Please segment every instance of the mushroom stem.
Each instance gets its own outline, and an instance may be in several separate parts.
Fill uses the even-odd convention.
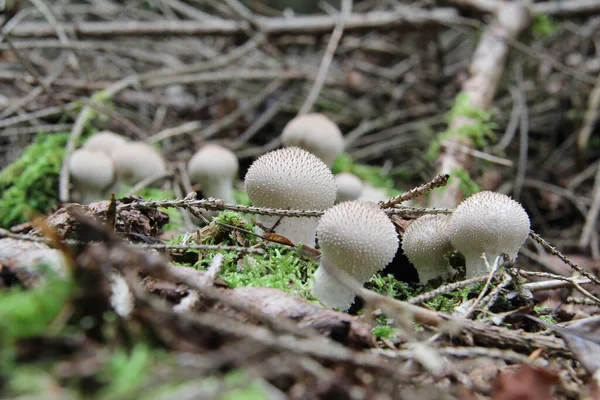
[[[218,181],[207,182],[203,188],[202,188],[205,195],[223,200],[226,203],[235,203],[233,187],[231,182],[227,180],[220,180]]]
[[[87,192],[82,192],[81,197],[81,204],[88,204],[99,201],[104,199],[103,192],[104,191],[90,191],[90,189],[89,188]]]
[[[330,308],[338,308],[342,310],[348,310],[354,301],[355,293],[344,285],[341,281],[329,273],[329,270],[339,267],[334,263],[323,255],[319,266],[315,273],[310,285],[311,293],[326,306]]]
[[[315,234],[319,220],[316,218],[304,218],[282,217],[280,222],[275,229],[276,233],[292,241],[296,245],[301,244],[311,247],[315,247]],[[258,218],[259,222],[267,228],[270,228],[274,226],[280,218],[279,216],[259,216]]]
[[[486,263],[482,257],[486,254],[484,253],[480,254],[473,254],[465,255],[465,268],[466,272],[465,279],[468,279],[488,274],[489,272]]]

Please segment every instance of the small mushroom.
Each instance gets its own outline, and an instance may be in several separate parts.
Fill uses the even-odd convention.
[[[499,256],[505,252],[513,261],[530,233],[530,221],[528,215],[520,203],[503,194],[489,191],[484,191],[475,194],[466,199],[457,206],[451,217],[448,228],[452,245],[465,256],[466,270],[466,279],[488,273],[485,261],[481,258],[484,252],[489,265]]]
[[[78,149],[73,152],[69,158],[68,165],[74,187],[81,196],[81,203],[86,204],[103,199],[103,193],[112,183],[114,179],[114,169],[112,161],[110,157],[102,152],[92,151],[88,149]]]
[[[360,195],[358,200],[367,201],[377,202],[387,200],[389,196],[388,195],[385,189],[375,187],[370,184],[364,184]]]
[[[203,147],[193,155],[188,164],[188,174],[192,182],[200,184],[205,196],[221,199],[228,203],[234,203],[233,185],[233,181],[237,174],[239,165],[238,160],[234,153],[228,149],[215,144],[208,144]]]
[[[336,185],[337,188],[336,203],[339,203],[345,201],[349,201],[358,199],[361,194],[363,185],[361,180],[355,175],[347,172],[343,172],[335,175]]]
[[[269,152],[260,157],[250,166],[245,177],[245,188],[250,200],[255,206],[282,209],[305,210],[324,210],[333,206],[336,195],[336,187],[333,175],[327,166],[316,156],[298,147],[288,147]],[[276,225],[275,232],[287,238],[296,244],[301,243],[314,248],[316,227],[318,223],[318,218],[281,217],[281,221]],[[259,221],[267,227],[273,227],[280,220],[280,216],[259,216]]]
[[[450,271],[444,258],[444,255],[453,249],[449,236],[447,227],[450,219],[449,215],[437,214],[435,215],[425,215],[411,222],[405,232],[402,238],[402,248],[405,254],[418,271],[420,281],[424,283],[440,276],[446,277]]]
[[[117,175],[117,180],[121,183],[132,185],[149,178],[157,177],[167,172],[166,164],[161,154],[150,145],[142,142],[129,142],[114,150],[112,155]]]
[[[321,261],[312,281],[311,291],[313,295],[328,307],[338,307],[342,310],[346,310],[352,305],[355,293],[346,287],[336,278],[327,271],[331,268],[339,268],[362,284],[392,261],[398,248],[398,237],[393,224],[384,212],[375,203],[359,201],[342,202],[327,210],[321,218],[317,230],[317,235],[321,251]]]
[[[90,150],[103,152],[107,155],[111,156],[114,150],[126,144],[126,139],[119,135],[113,132],[109,131],[102,131],[95,134],[88,139],[83,146],[83,148]]]
[[[297,116],[287,124],[283,130],[281,138],[285,147],[296,146],[305,149],[320,158],[328,167],[332,165],[335,160],[344,150],[344,142],[342,134],[337,125],[323,114],[315,113]]]

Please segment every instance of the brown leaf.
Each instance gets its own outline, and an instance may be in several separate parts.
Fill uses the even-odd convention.
[[[494,382],[493,389],[492,400],[545,400],[554,399],[553,393],[555,386],[559,380],[558,375],[553,372],[543,369],[536,369],[526,364],[522,364],[515,369],[510,367],[501,370],[499,375]]]

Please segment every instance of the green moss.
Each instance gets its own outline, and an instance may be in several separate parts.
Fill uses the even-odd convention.
[[[137,342],[129,352],[123,349],[118,349],[113,353],[108,361],[103,367],[99,374],[99,380],[107,384],[100,393],[99,398],[122,399],[127,399],[134,398],[148,378],[150,369],[152,364],[153,355],[150,347],[142,342]]]
[[[43,213],[58,203],[58,187],[59,173],[63,157],[65,152],[64,148],[69,137],[68,133],[57,133],[55,134],[39,134],[34,143],[27,147],[19,159],[5,168],[0,173],[0,191],[2,195],[0,199],[0,226],[7,228],[20,223],[27,222],[32,212]]]
[[[238,189],[234,190],[234,199],[236,203],[236,204],[243,205],[247,205],[247,206],[251,205],[251,202],[246,192],[242,190],[236,190]]]
[[[546,306],[534,306],[534,313],[542,320],[550,324],[557,324],[558,322],[551,313],[551,311],[550,307]]]
[[[465,93],[460,93],[456,98],[453,108],[445,115],[448,123],[457,118],[462,117],[470,119],[470,123],[462,125],[456,130],[447,130],[438,134],[436,140],[433,140],[427,152],[427,160],[434,161],[440,153],[442,142],[457,135],[466,138],[474,148],[479,148],[483,147],[491,140],[495,140],[495,135],[494,130],[497,125],[493,120],[493,115],[491,112],[477,108],[471,106],[469,96]]]
[[[419,289],[414,287],[407,283],[395,279],[393,275],[389,274],[385,276],[376,273],[369,281],[368,286],[374,291],[381,294],[401,300],[406,300],[417,295],[419,293]]]
[[[560,22],[547,15],[543,14],[539,14],[535,16],[533,21],[531,30],[532,30],[534,36],[539,39],[543,39],[548,37],[555,33],[560,26]]]
[[[252,255],[245,256],[239,267],[236,261],[238,255],[234,253],[227,253],[225,257],[225,264],[222,270],[221,276],[232,288],[241,287],[265,287],[276,288],[292,294],[296,294],[308,300],[314,299],[309,291],[309,279],[314,273],[317,267],[315,263],[303,260],[298,254],[296,248],[287,248],[275,246],[268,246],[266,254],[262,256]],[[211,261],[207,259],[206,264]]]
[[[459,179],[459,186],[462,193],[464,197],[468,197],[475,193],[481,191],[481,187],[474,182],[471,178],[468,172],[462,168],[456,168],[451,174],[451,179]],[[442,190],[445,188],[441,188]]]
[[[426,302],[428,306],[438,311],[449,313],[452,313],[457,307],[471,298],[479,294],[484,287],[484,283],[478,283],[440,295]]]

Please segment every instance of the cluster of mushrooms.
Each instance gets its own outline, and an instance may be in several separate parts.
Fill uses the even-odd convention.
[[[319,218],[282,217],[267,215],[257,216],[260,224],[294,243],[314,247],[317,238],[321,254],[320,264],[311,282],[311,293],[326,306],[346,310],[352,305],[356,294],[330,273],[337,267],[362,284],[392,261],[399,247],[398,234],[393,223],[376,202],[387,198],[386,193],[377,193],[353,174],[343,173],[334,176],[329,167],[344,149],[343,136],[337,125],[322,114],[308,114],[297,117],[288,123],[282,133],[283,148],[261,155],[249,168],[244,180],[244,187],[251,202],[257,207],[297,210],[321,210],[325,213]],[[513,260],[529,234],[530,224],[529,217],[521,205],[505,195],[485,190],[466,199],[450,214],[429,214],[414,220],[402,236],[402,250],[417,269],[421,283],[439,277],[446,278],[452,273],[445,256],[449,251],[458,250],[465,256],[467,278],[485,274],[496,258],[505,253]],[[93,136],[83,148],[74,152],[69,164],[75,186],[87,200],[100,196],[116,182],[131,183],[166,172],[166,164],[158,152],[148,145],[140,142],[127,142],[116,134],[102,132]],[[205,196],[222,199],[227,203],[233,203],[233,183],[238,171],[238,160],[230,150],[215,144],[206,144],[188,161],[188,172],[191,182],[201,185]],[[84,173],[77,167],[86,162],[94,166],[94,173]],[[103,170],[101,178],[96,172]]]

